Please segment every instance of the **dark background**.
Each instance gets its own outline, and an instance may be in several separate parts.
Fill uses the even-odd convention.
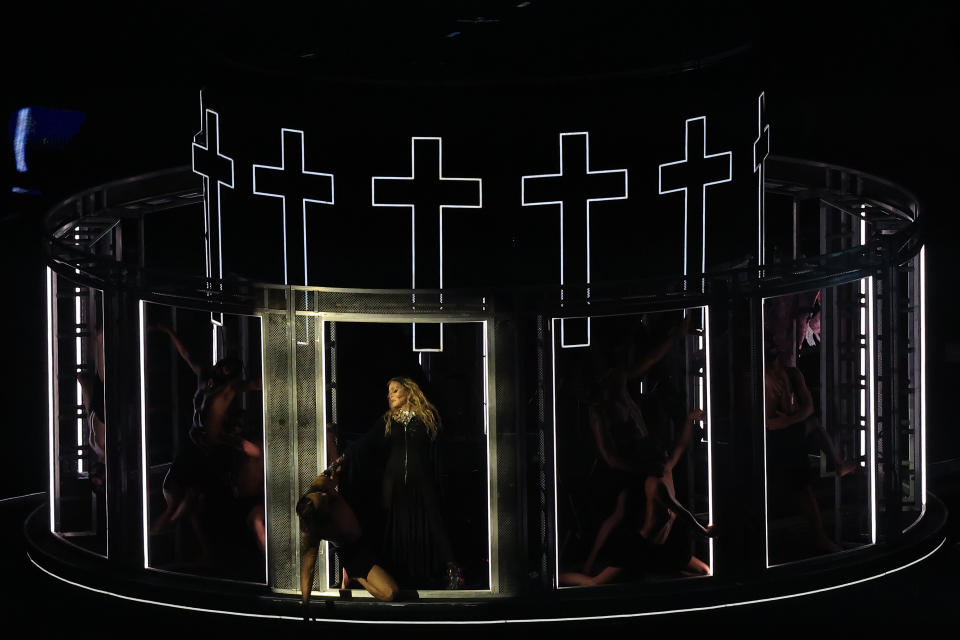
[[[917,1],[896,6],[798,3],[782,14],[765,4],[742,2],[706,9],[694,3],[673,3],[670,8],[627,8],[627,3],[472,2],[414,3],[329,2],[305,17],[276,5],[268,15],[230,7],[225,3],[185,6],[155,3],[147,7],[74,5],[53,8],[23,2],[2,8],[3,112],[10,119],[0,211],[1,267],[8,276],[7,302],[2,324],[7,362],[4,376],[5,431],[0,499],[46,490],[43,262],[40,223],[44,210],[82,188],[160,168],[189,164],[189,140],[198,129],[198,89],[222,69],[221,55],[276,69],[399,82],[478,77],[513,77],[522,85],[566,75],[602,75],[696,58],[747,45],[751,79],[759,79],[767,94],[773,153],[848,166],[884,177],[916,193],[922,204],[928,255],[929,456],[933,490],[960,470],[960,446],[952,401],[960,366],[960,340],[954,331],[954,279],[959,266],[955,201],[958,91],[957,9]],[[84,112],[83,126],[68,144],[38,149],[29,173],[17,174],[11,145],[17,110],[28,105]],[[12,193],[13,186],[38,191],[34,194]]]

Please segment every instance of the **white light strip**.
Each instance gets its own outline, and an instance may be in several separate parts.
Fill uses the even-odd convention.
[[[754,172],[757,173],[757,210],[758,214],[757,237],[757,264],[761,266],[765,265],[764,254],[765,191],[764,179],[765,175],[765,161],[770,152],[769,125],[764,123],[765,109],[765,92],[760,92],[757,103],[757,137],[754,142],[753,151]],[[768,135],[766,139],[767,144],[762,157],[758,157],[757,151],[764,134]]]
[[[875,368],[874,353],[875,349],[874,340],[874,279],[871,275],[867,280],[867,287],[868,295],[867,300],[869,368],[868,386],[869,392],[869,414],[868,419],[869,431],[869,468],[871,531],[871,542],[875,544],[877,540],[876,469],[876,436],[875,405]]]
[[[920,249],[919,260],[919,272],[920,339],[920,367],[919,376],[920,398],[920,466],[921,488],[921,504],[923,508],[926,504],[927,482],[926,437],[927,425],[926,377],[926,307],[925,284],[926,277],[925,270],[925,246]]]
[[[491,486],[491,474],[490,437],[489,430],[490,416],[489,371],[492,362],[488,356],[488,321],[483,321],[481,326],[482,336],[483,360],[484,424],[486,467],[488,507],[487,511],[488,571],[488,587],[492,592],[494,588],[493,581],[493,566],[494,562],[492,536],[492,512],[493,508],[492,495],[495,488]]]
[[[437,143],[438,164],[437,169],[437,179],[442,182],[476,182],[478,189],[478,205],[465,205],[443,204],[439,205],[438,223],[439,279],[439,287],[442,291],[444,284],[443,272],[444,244],[444,234],[443,230],[444,212],[445,208],[470,209],[479,209],[483,207],[483,197],[482,178],[455,178],[443,176],[443,142],[442,137],[424,137],[412,136],[411,141],[411,176],[371,176],[371,206],[394,207],[408,208],[410,212],[411,232],[411,288],[416,290],[416,205],[412,203],[378,202],[376,196],[377,181],[416,181],[416,142],[421,141],[432,141]],[[414,334],[413,351],[417,352],[421,351],[432,352],[442,351],[442,336],[443,332],[441,326],[441,349],[417,349],[415,339],[416,326],[414,322],[413,327]],[[415,293],[412,300],[415,304]]]
[[[267,389],[265,371],[265,347],[264,332],[265,316],[259,316],[260,334],[261,364],[261,379],[262,441],[262,450],[264,474],[263,478],[264,494],[264,519],[265,539],[264,564],[265,570],[264,579],[266,584],[271,585],[269,569],[269,553],[270,525],[269,512],[266,508],[268,466],[269,458],[267,454],[268,437],[266,433],[267,411]]]
[[[767,437],[766,418],[767,414],[766,393],[764,392],[761,397],[763,442],[763,464],[764,472],[763,476],[764,492],[764,550],[767,568],[771,568],[770,557],[769,530],[769,501],[767,455]],[[761,341],[761,374],[765,380],[767,370],[766,355],[766,333],[764,332]],[[766,299],[761,299],[761,327],[766,327],[765,315]]]
[[[223,276],[222,243],[222,226],[221,185],[233,189],[235,182],[234,163],[233,159],[220,153],[220,142],[219,113],[213,110],[203,108],[203,97],[201,91],[201,109],[202,115],[201,130],[195,138],[205,132],[205,146],[194,141],[191,150],[191,168],[193,172],[202,176],[207,195],[204,199],[205,207],[205,217],[207,272],[207,277],[214,277],[212,271],[213,267],[211,254],[212,246],[210,242],[210,210],[209,206],[210,178],[196,170],[194,157],[197,150],[209,151],[210,143],[210,131],[207,125],[211,113],[214,117],[216,144],[214,151],[217,156],[229,162],[230,168],[230,183],[225,183],[217,178],[215,186],[217,190],[217,234],[218,272],[216,277],[221,280]]]
[[[559,555],[559,545],[557,539],[559,527],[558,488],[557,480],[558,476],[557,457],[557,422],[556,407],[557,403],[556,384],[556,340],[555,335],[557,322],[563,323],[561,319],[552,318],[550,324],[551,358],[551,379],[552,397],[551,412],[553,416],[553,448],[552,452],[553,464],[553,487],[554,509],[554,545],[555,565],[553,574],[554,582],[554,587],[559,587],[559,574],[560,570]]]
[[[19,173],[24,173],[28,171],[25,154],[26,138],[29,130],[30,118],[30,107],[19,109],[17,116],[17,120],[14,138],[14,152],[16,163],[16,168]]]
[[[723,156],[727,156],[728,161],[727,178],[701,183],[701,221],[702,225],[700,267],[700,273],[705,273],[706,243],[706,187],[732,181],[732,152],[723,152],[707,155],[706,150],[707,122],[706,116],[699,116],[685,120],[684,156],[682,160],[660,164],[658,168],[658,193],[662,195],[675,192],[683,192],[684,198],[684,255],[683,275],[688,275],[688,186],[667,189],[663,188],[662,171],[664,167],[688,163],[689,147],[689,133],[690,123],[697,120],[703,120],[701,160]]]
[[[84,472],[84,462],[81,456],[84,443],[83,434],[83,420],[79,407],[83,407],[83,398],[82,387],[77,377],[76,382],[76,405],[77,409],[76,430],[76,451],[73,453],[77,460],[77,472],[81,474]],[[77,332],[82,322],[81,311],[80,288],[74,286],[75,318],[75,361],[76,365],[75,372],[79,375],[83,359],[82,344],[82,340]]]
[[[585,154],[585,167],[587,175],[622,173],[624,180],[624,188],[622,197],[618,195],[612,196],[586,199],[585,212],[586,270],[587,297],[589,300],[589,285],[591,281],[591,244],[590,235],[591,203],[596,202],[628,199],[629,195],[628,169],[606,170],[590,170],[589,131],[561,133],[559,137],[559,173],[521,176],[521,206],[559,205],[560,209],[560,271],[561,303],[562,307],[563,294],[562,287],[566,284],[565,271],[566,265],[564,251],[564,200],[538,201],[527,201],[526,194],[526,180],[534,179],[564,177],[564,137],[569,136],[584,136]],[[590,345],[591,328],[588,317],[587,336],[587,342],[582,344],[567,344],[565,340],[564,323],[561,319],[561,348],[568,348],[586,347]]]
[[[438,353],[443,352],[443,335],[444,337],[443,323],[432,323],[422,322],[419,324],[439,324],[440,343],[439,348],[417,348],[416,335],[417,322],[416,321],[412,323],[412,351],[420,354],[425,353]]]
[[[708,492],[708,524],[714,524],[713,497],[713,475],[712,452],[713,448],[712,427],[711,389],[710,366],[711,353],[710,338],[710,308],[706,305],[703,309],[703,322],[705,349],[704,379],[702,383],[706,391],[705,417],[707,436],[707,470]],[[709,552],[709,559],[711,575],[715,575],[714,566],[714,538],[710,536],[708,540]]]
[[[47,266],[46,273],[47,311],[47,354],[48,376],[48,480],[49,526],[51,532],[55,532],[55,505],[58,494],[55,485],[55,400],[54,395],[56,363],[54,361],[54,329],[53,298],[54,294],[53,283],[53,271]]]
[[[865,423],[868,419],[868,412],[870,408],[868,404],[867,391],[869,372],[867,368],[867,292],[865,279],[861,279],[858,284],[858,291],[860,296],[859,311],[859,336],[858,340],[859,346],[860,362],[859,373],[862,381],[859,387],[859,413],[863,420],[860,426],[860,448],[859,453],[860,457],[866,457],[866,437],[865,433],[867,425]],[[867,462],[863,461],[860,466],[865,466]]]
[[[327,444],[327,403],[326,384],[327,378],[325,345],[326,321],[322,320],[318,324],[319,337],[318,337],[321,362],[321,376],[322,386],[321,411],[322,423],[320,431],[322,441],[321,446],[322,462],[318,465],[320,469],[326,469],[328,465],[329,455],[326,448]],[[323,540],[324,554],[320,569],[323,576],[321,584],[324,592],[330,590],[329,574],[330,548],[329,542]]]
[[[149,543],[150,539],[149,530],[148,478],[149,470],[146,447],[147,439],[145,373],[145,300],[140,300],[138,304],[139,308],[139,359],[140,407],[141,443],[141,483],[142,505],[143,553],[143,568],[149,568]]]
[[[13,496],[5,498],[0,498],[0,504],[17,501],[36,496],[41,495],[47,495],[48,492],[44,491],[35,492],[18,496]]]
[[[544,623],[595,620],[624,619],[718,610],[741,606],[767,603],[808,596],[854,586],[882,578],[906,569],[924,561],[939,551],[947,541],[945,537],[934,549],[923,556],[903,565],[860,579],[836,585],[791,594],[705,606],[676,609],[597,616],[516,619],[470,620],[453,619],[449,620],[362,620],[314,617],[309,619],[316,623],[423,625],[462,624],[483,625]],[[210,613],[250,618],[304,621],[303,616],[289,616],[230,611],[196,607],[144,599],[103,590],[69,580],[58,575],[39,565],[28,551],[27,557],[33,565],[46,574],[67,584],[93,592],[129,601],[203,613]]]
[[[329,201],[317,199],[301,198],[301,202],[303,229],[303,265],[304,273],[303,285],[309,285],[308,274],[308,257],[306,225],[307,217],[306,213],[308,202],[312,203],[333,205],[335,200],[334,195],[334,178],[333,174],[310,171],[306,170],[304,131],[290,128],[281,128],[281,158],[279,167],[256,164],[252,165],[253,187],[253,193],[257,195],[279,198],[281,202],[283,226],[283,245],[284,285],[289,284],[286,220],[287,215],[285,194],[260,191],[257,186],[257,169],[284,172],[286,155],[285,146],[286,134],[299,136],[299,144],[301,153],[300,166],[301,175],[323,176],[329,178],[331,197]]]
[[[573,317],[561,319],[560,323],[561,343],[561,348],[574,348],[587,347],[591,346],[591,317],[586,317],[587,325],[587,341],[583,343],[569,343],[566,341],[565,330],[566,323],[563,321],[566,320],[578,319],[581,317]]]

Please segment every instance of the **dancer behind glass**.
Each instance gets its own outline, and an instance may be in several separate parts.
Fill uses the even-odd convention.
[[[824,450],[833,459],[838,475],[842,477],[856,470],[856,464],[842,458],[820,422],[815,418],[813,400],[802,373],[796,368],[783,366],[783,353],[772,339],[766,351],[765,366],[765,390],[767,467],[771,484],[789,493],[808,521],[815,547],[822,552],[839,552],[843,548],[827,535],[811,481],[806,445],[806,437],[813,433]]]
[[[709,575],[711,571],[709,566],[691,553],[687,532],[691,529],[704,536],[716,537],[716,528],[712,525],[705,526],[676,498],[673,480],[673,470],[690,443],[692,423],[705,417],[701,409],[693,409],[685,418],[681,433],[670,454],[659,459],[653,458],[647,461],[645,470],[638,470],[638,476],[642,476],[644,498],[642,519],[640,515],[640,504],[626,492],[619,493],[616,512],[608,521],[609,526],[594,556],[596,565],[602,568],[595,575],[590,571],[561,573],[558,578],[560,585],[595,586],[608,583],[621,578],[625,571],[630,578],[648,571],[667,572],[679,571],[685,575]],[[675,527],[679,518],[681,527]]]
[[[242,362],[235,356],[227,356],[211,366],[203,366],[192,355],[173,330],[165,325],[159,324],[151,328],[167,334],[180,355],[198,378],[193,400],[194,414],[188,441],[182,443],[163,481],[163,493],[168,507],[153,523],[150,533],[162,533],[194,510],[202,493],[213,499],[231,497],[237,499],[260,552],[266,551],[266,534],[263,489],[263,452],[260,446],[243,437],[242,410],[234,402],[242,392],[262,389],[261,380],[244,380]],[[191,516],[191,521],[203,547],[206,538],[197,519]]]
[[[446,571],[445,589],[459,589],[464,583],[462,571],[454,559],[452,548],[443,522],[435,479],[435,457],[433,449],[441,425],[438,410],[427,399],[417,383],[407,377],[394,377],[388,383],[388,410],[365,436],[349,448],[343,459],[356,470],[356,462],[379,450],[385,457],[380,490],[380,502],[383,520],[382,557],[390,570],[401,582],[413,586],[433,586]]]
[[[336,488],[338,477],[341,467],[337,462],[315,479],[308,490],[299,500],[296,509],[300,524],[300,584],[303,604],[307,606],[310,596],[320,541],[325,540],[330,542],[342,565],[376,600],[393,601],[398,593],[397,584],[391,575],[375,562],[373,554],[364,540],[359,522],[351,507],[340,495]]]

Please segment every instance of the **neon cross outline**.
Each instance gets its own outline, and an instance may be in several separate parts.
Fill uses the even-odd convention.
[[[753,146],[753,171],[758,174],[758,229],[757,264],[762,267],[765,263],[764,248],[765,224],[765,162],[770,153],[770,128],[766,115],[766,107],[765,92],[761,92],[758,98],[758,134]]]
[[[371,206],[394,207],[405,207],[410,209],[411,231],[411,288],[417,289],[416,273],[417,269],[416,234],[416,224],[417,218],[416,203],[395,201],[378,201],[377,194],[378,181],[382,183],[413,183],[417,180],[416,173],[416,150],[418,145],[437,144],[437,173],[430,178],[444,182],[477,183],[476,192],[476,204],[439,204],[437,233],[439,238],[438,278],[439,290],[444,288],[443,271],[443,217],[445,208],[457,208],[478,209],[483,207],[482,178],[459,178],[443,177],[442,137],[426,137],[412,136],[411,141],[411,176],[371,176]],[[415,323],[414,326],[414,351],[442,351],[442,337],[443,331],[441,322],[441,341],[439,349],[420,349],[416,348]]]
[[[658,171],[658,191],[660,195],[676,192],[684,192],[684,277],[690,273],[689,262],[690,226],[689,219],[689,185],[664,189],[664,169],[668,167],[676,167],[682,171],[681,165],[687,164],[690,160],[690,155],[693,150],[690,143],[690,126],[692,122],[702,121],[701,138],[702,146],[701,157],[694,160],[702,161],[727,156],[726,177],[701,183],[700,193],[695,195],[695,199],[699,197],[700,210],[698,214],[700,225],[699,233],[700,267],[699,272],[703,273],[706,269],[706,245],[705,241],[706,233],[706,187],[732,181],[732,152],[729,151],[711,154],[706,154],[706,115],[693,118],[688,118],[685,122],[684,158],[682,160],[660,164]],[[675,173],[668,169],[668,173]]]
[[[191,148],[192,171],[203,177],[204,197],[204,214],[206,249],[206,277],[213,278],[213,265],[215,261],[218,269],[216,278],[223,279],[221,206],[220,187],[234,188],[234,160],[220,152],[219,113],[210,109],[202,109],[203,114],[201,128],[194,138]],[[229,183],[223,181],[220,176],[213,175],[217,165],[222,169],[229,165],[230,179]],[[212,218],[214,193],[216,194],[216,225],[213,224]],[[215,191],[210,188],[211,178],[216,178],[217,187]],[[203,134],[205,138],[205,145],[201,145],[197,140]],[[199,153],[202,167],[198,170],[197,166]],[[215,155],[211,158],[210,146],[213,146]],[[213,132],[213,139],[211,142],[211,132]]]
[[[580,204],[581,200],[572,198],[553,200],[540,199],[527,201],[527,180],[532,185],[538,183],[545,185],[563,179],[565,151],[564,146],[566,137],[583,137],[585,175],[623,174],[623,194],[591,198],[584,198],[583,220],[585,239],[585,277],[582,284],[586,287],[586,295],[589,303],[589,287],[591,280],[591,253],[590,230],[591,203],[595,202],[627,199],[629,195],[628,186],[628,169],[590,170],[589,132],[568,132],[559,134],[559,173],[521,176],[521,205],[526,206],[560,205],[560,267],[561,307],[563,298],[563,288],[567,283],[565,245],[574,241],[574,237],[568,237],[565,231],[565,207],[568,203],[571,209]],[[587,317],[587,342],[583,344],[566,344],[563,335],[561,341],[563,347],[590,346],[590,325]],[[560,333],[565,334],[564,327],[567,319],[563,319]],[[574,214],[580,213],[579,208]]]
[[[289,284],[288,245],[288,235],[295,235],[299,232],[303,240],[303,280],[300,284],[309,285],[308,273],[307,226],[307,203],[334,205],[334,174],[310,171],[306,170],[304,131],[299,129],[281,128],[281,160],[280,167],[256,164],[252,165],[253,183],[253,193],[257,195],[280,198],[282,202],[283,218],[284,284]],[[305,189],[298,194],[290,193],[291,199],[299,195],[301,216],[295,215],[295,211],[288,211],[287,193],[279,193],[280,189],[269,191],[258,190],[258,173],[262,174],[261,184],[267,178],[273,177],[274,188],[285,179],[287,156],[287,138],[292,142],[291,161],[296,162],[296,148],[300,153],[299,176],[313,176],[312,182],[323,187],[329,186],[329,200],[323,198],[326,194],[316,198],[307,198]],[[291,201],[290,206],[295,206]],[[288,227],[292,227],[288,233]]]

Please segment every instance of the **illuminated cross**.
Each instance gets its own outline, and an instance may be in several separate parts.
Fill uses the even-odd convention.
[[[220,187],[234,188],[234,161],[220,152],[219,117],[218,112],[205,108],[202,130],[195,137],[192,146],[192,166],[193,172],[203,176],[204,198],[205,210],[204,214],[206,249],[206,277],[223,278],[221,226]],[[202,135],[204,144],[198,142]],[[215,182],[216,188],[210,188]]]
[[[280,166],[253,165],[253,194],[281,198],[283,213],[284,278],[284,284],[309,285],[306,222],[307,203],[334,205],[334,180],[332,174],[307,171],[305,161],[304,131],[300,130],[281,128],[281,157]],[[298,270],[302,262],[302,275]],[[289,252],[289,247],[296,247]]]
[[[770,152],[770,128],[767,120],[765,95],[763,91],[758,98],[758,136],[753,145],[753,158],[754,172],[758,174],[758,228],[757,263],[762,266],[765,262],[764,251],[765,219],[765,161]]]
[[[706,117],[688,118],[685,123],[685,159],[659,165],[659,193],[684,192],[684,274],[705,272],[706,262],[705,229],[706,221],[705,200],[707,186],[732,181],[732,152],[706,154]]]
[[[444,250],[443,239],[444,210],[448,208],[482,208],[482,180],[478,178],[451,178],[443,176],[442,149],[442,137],[411,137],[411,174],[407,176],[373,176],[371,186],[373,206],[402,207],[410,209],[411,233],[411,286],[415,289],[440,289],[444,288],[443,273]],[[414,350],[440,351],[442,347],[442,328],[439,340],[429,340],[430,346],[419,348],[415,334]]]
[[[521,198],[522,206],[560,205],[560,268],[561,304],[563,304],[564,290],[576,292],[589,300],[589,288],[591,273],[590,219],[592,202],[627,199],[628,195],[628,173],[626,169],[608,170],[590,170],[589,133],[585,132],[560,133],[559,142],[559,173],[522,176]],[[561,324],[561,345],[565,347],[589,346],[589,318],[565,318]],[[578,336],[571,341],[565,340],[568,334]]]

